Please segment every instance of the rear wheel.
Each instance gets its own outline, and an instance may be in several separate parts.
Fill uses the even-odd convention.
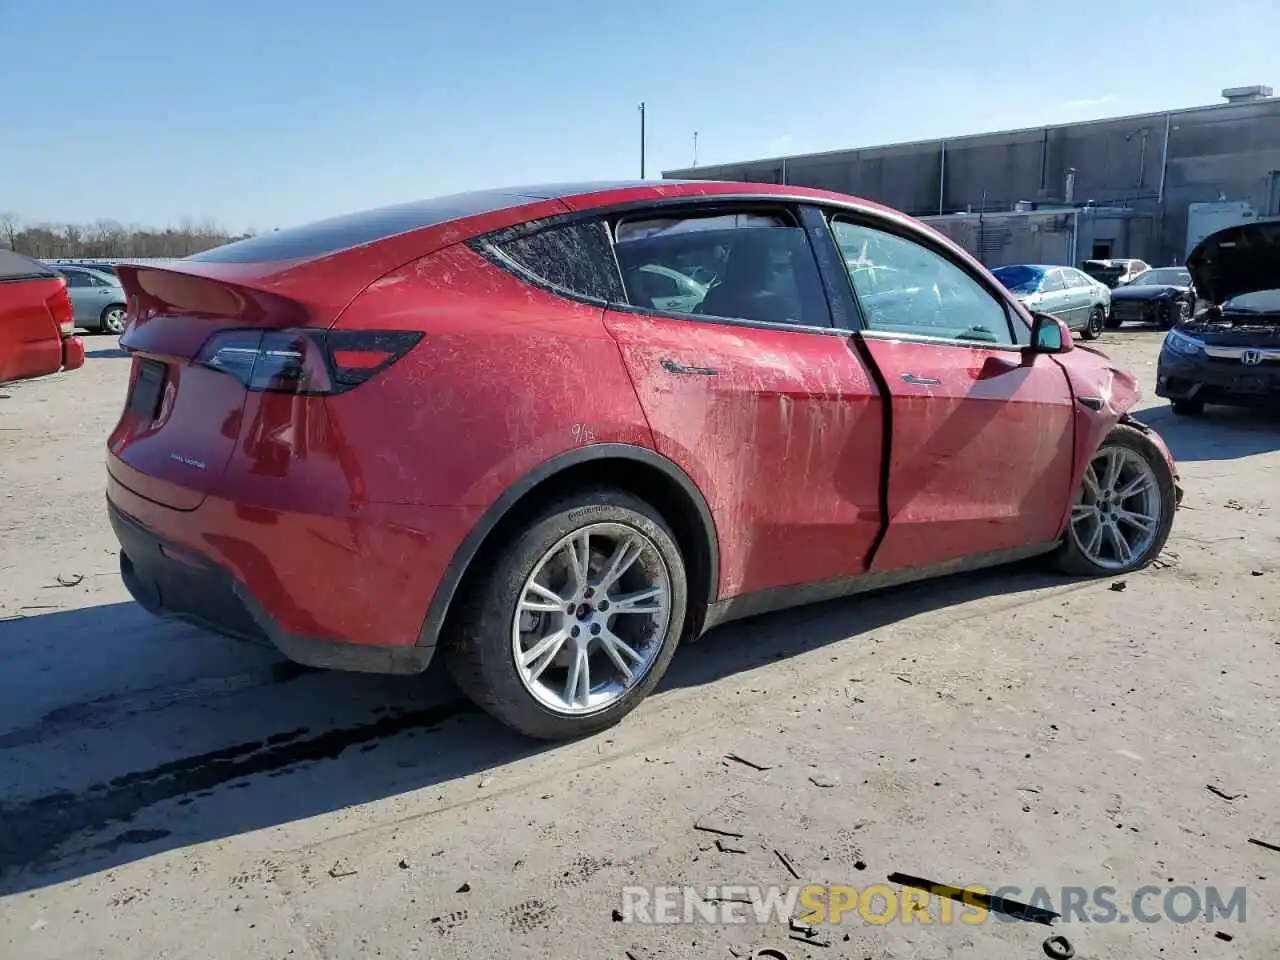
[[[616,489],[584,492],[546,508],[525,524],[504,546],[493,567],[468,596],[447,651],[449,671],[463,691],[490,714],[521,733],[540,739],[564,739],[588,735],[615,724],[640,703],[661,679],[677,646],[687,608],[686,570],[674,536],[658,512],[642,501]]]
[[[124,305],[114,304],[105,308],[100,316],[99,328],[101,332],[117,335],[123,332],[126,312]]]
[[[1180,299],[1168,305],[1159,318],[1158,329],[1167,330],[1191,317],[1191,305],[1185,300]]]
[[[1087,340],[1094,340],[1102,333],[1105,321],[1105,312],[1102,307],[1096,306],[1091,309],[1087,323],[1081,334],[1082,339]]]
[[[1197,416],[1203,414],[1205,407],[1205,400],[1197,398],[1182,399],[1170,401],[1174,414],[1182,416]]]
[[[1170,532],[1176,507],[1176,489],[1172,471],[1158,447],[1136,428],[1122,424],[1115,427],[1091,459],[1073,505],[1066,536],[1055,557],[1059,568],[1072,575],[1099,576],[1122,574],[1143,568],[1159,554]]]

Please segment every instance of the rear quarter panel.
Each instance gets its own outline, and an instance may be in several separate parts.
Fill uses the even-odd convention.
[[[57,372],[62,368],[63,352],[61,333],[47,305],[47,299],[57,291],[62,281],[55,278],[0,281],[0,383],[32,378]]]
[[[356,390],[328,400],[329,416],[361,470],[368,501],[458,507],[487,506],[535,467],[561,453],[595,443],[625,443],[652,449],[652,438],[618,348],[603,324],[603,308],[569,301],[520,281],[460,243],[413,262],[375,281],[336,322],[339,329],[423,330],[426,338],[392,368]]]

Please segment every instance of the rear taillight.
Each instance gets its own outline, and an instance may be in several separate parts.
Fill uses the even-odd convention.
[[[70,336],[75,329],[73,304],[70,298],[65,280],[62,280],[58,290],[47,298],[46,304],[49,311],[59,328],[60,332],[63,336]]]
[[[232,376],[250,390],[299,394],[328,394],[341,393],[365,382],[397,361],[423,338],[420,332],[385,332],[290,330],[277,331],[223,330],[210,337],[197,356],[196,363]]]

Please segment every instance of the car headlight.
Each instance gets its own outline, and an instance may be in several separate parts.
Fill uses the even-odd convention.
[[[1173,353],[1191,358],[1203,355],[1203,342],[1172,329],[1166,336],[1163,347]]]

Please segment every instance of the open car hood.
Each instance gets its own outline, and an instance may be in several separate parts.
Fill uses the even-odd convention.
[[[1258,291],[1280,287],[1280,220],[1237,225],[1213,233],[1200,242],[1187,258],[1186,266],[1191,274],[1198,294],[1213,304],[1221,304],[1234,297]]]

